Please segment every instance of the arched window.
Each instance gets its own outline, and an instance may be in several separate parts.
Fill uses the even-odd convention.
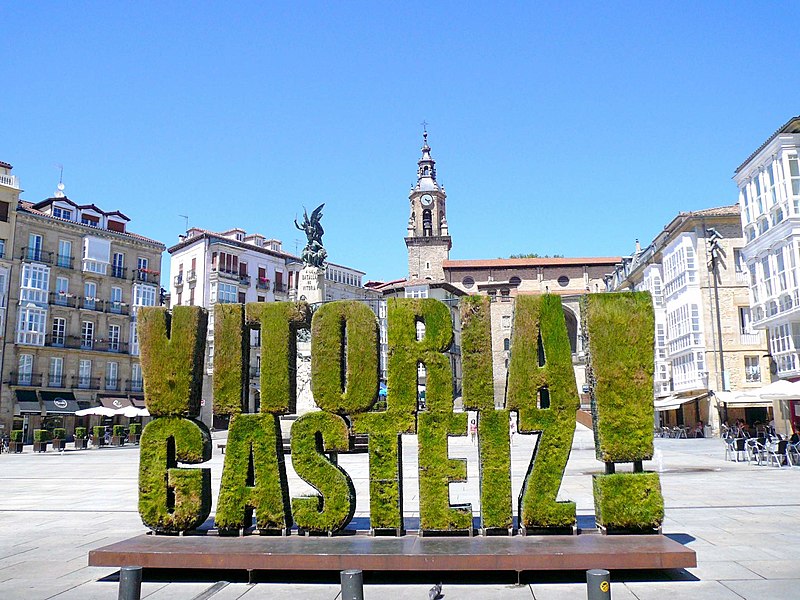
[[[432,236],[432,217],[431,212],[428,208],[423,211],[423,228],[425,236]]]
[[[510,340],[509,338],[505,338],[503,341],[503,348],[505,351],[509,351],[510,349]]]
[[[428,176],[429,172],[429,170],[428,166],[424,166],[423,169],[423,176]]]

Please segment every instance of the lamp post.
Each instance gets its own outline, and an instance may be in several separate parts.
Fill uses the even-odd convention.
[[[728,385],[726,381],[723,351],[723,346],[719,297],[718,272],[718,262],[721,251],[719,241],[723,237],[712,226],[705,229],[708,242],[708,249],[710,256],[708,266],[712,274],[714,287],[714,293],[716,317],[718,350],[719,356],[719,371],[723,390],[727,391]]]

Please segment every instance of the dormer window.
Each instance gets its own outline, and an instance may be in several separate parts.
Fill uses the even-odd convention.
[[[99,217],[87,214],[81,214],[81,222],[82,224],[94,227],[99,227]]]
[[[125,232],[125,223],[123,222],[113,220],[109,219],[107,222],[107,230],[123,233]]]
[[[55,206],[52,212],[53,217],[60,218],[67,220],[72,220],[72,211],[70,210]]]

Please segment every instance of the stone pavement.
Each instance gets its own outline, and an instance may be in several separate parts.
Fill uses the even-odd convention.
[[[611,573],[613,600],[700,599],[800,599],[800,467],[769,467],[724,461],[724,445],[719,439],[682,440],[656,439],[656,456],[645,468],[660,471],[667,509],[664,532],[697,551],[698,568],[683,571]],[[71,600],[116,599],[118,587],[115,568],[86,567],[88,551],[144,532],[136,510],[138,447],[127,447],[35,455],[27,447],[24,455],[0,455],[0,600]],[[212,572],[202,581],[145,581],[141,597],[151,600],[181,599],[244,600],[292,598],[334,600],[339,594],[338,582],[316,578],[292,582],[232,583],[211,589],[221,574]],[[444,582],[444,600],[482,599],[520,599],[553,600],[587,598],[584,573],[532,573],[518,586],[513,574],[488,574],[487,578],[452,577]],[[593,515],[590,475],[603,469],[594,457],[591,432],[579,425],[559,497],[576,501],[579,516]],[[433,582],[427,575],[382,577],[366,575],[365,599],[426,599]],[[451,485],[452,502],[472,501],[477,510],[477,449],[467,439],[452,440],[450,455],[467,457],[471,482]],[[358,493],[357,517],[368,514],[366,454],[340,456],[340,464],[351,474]],[[404,439],[405,510],[408,517],[417,512],[415,438]],[[516,435],[511,449],[515,497],[525,474],[533,437]],[[218,491],[223,457],[215,445],[211,466],[214,497]],[[311,490],[291,473],[290,486],[293,496]]]

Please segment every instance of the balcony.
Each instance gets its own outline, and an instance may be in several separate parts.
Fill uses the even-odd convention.
[[[77,306],[77,298],[69,294],[65,293],[60,293],[56,292],[50,294],[50,304],[67,307],[76,308]]]
[[[58,334],[54,335],[49,335],[45,336],[45,346],[60,348],[78,349],[81,347],[80,338],[73,336],[61,335]]]
[[[95,340],[93,346],[94,351],[115,353],[128,354],[128,344],[117,340]]]
[[[181,273],[180,273],[173,278],[174,284],[177,288],[183,285],[183,281],[184,279],[182,271]]]
[[[264,277],[258,277],[256,283],[256,288],[259,289],[267,290],[267,292],[270,288],[270,280]]]
[[[186,281],[190,284],[192,284],[196,282],[197,276],[196,271],[197,270],[193,269],[187,272],[186,277]]]
[[[216,274],[218,278],[233,280],[238,282],[240,277],[239,272],[235,270],[222,268],[212,268],[212,274]]]
[[[104,301],[105,312],[122,315],[128,315],[130,310],[128,304],[116,301]]]
[[[16,189],[20,189],[19,179],[17,176],[5,174],[0,174],[0,185],[2,185]]]
[[[143,379],[130,379],[126,380],[125,391],[132,392],[143,392]]]
[[[53,253],[51,252],[45,251],[38,247],[23,247],[19,257],[21,261],[34,262],[39,262],[47,264],[53,264]]]
[[[80,308],[87,310],[97,311],[102,312],[104,311],[104,301],[93,297],[82,297],[81,299]]]
[[[83,258],[82,261],[82,269],[84,272],[88,272],[97,274],[102,275],[106,275],[108,270],[109,264],[107,263],[87,258]]]
[[[37,387],[41,386],[42,380],[42,373],[25,373],[11,372],[8,383],[13,386],[33,387]]]
[[[74,257],[70,256],[62,255],[57,255],[56,257],[55,264],[57,267],[67,269],[74,269]]]
[[[251,279],[249,275],[245,274],[240,274],[239,277],[239,283],[240,285],[249,286],[251,281]]]
[[[44,387],[51,388],[62,389],[66,387],[66,377],[62,374],[50,373],[44,381]]]
[[[760,333],[750,333],[740,332],[740,345],[760,345],[762,342],[762,338]]]
[[[115,378],[105,378],[104,385],[104,389],[107,391],[120,391],[121,383],[119,379]]]
[[[119,266],[112,265],[111,270],[111,274],[110,272],[111,277],[122,279],[125,279],[126,277],[127,268]]]
[[[139,281],[156,285],[160,285],[160,272],[155,272],[148,269],[135,269],[133,272],[133,281]]]
[[[72,376],[72,387],[79,389],[100,390],[100,377],[79,376]]]
[[[274,291],[277,293],[286,293],[287,289],[287,287],[282,282],[278,282],[276,281],[274,285]]]

